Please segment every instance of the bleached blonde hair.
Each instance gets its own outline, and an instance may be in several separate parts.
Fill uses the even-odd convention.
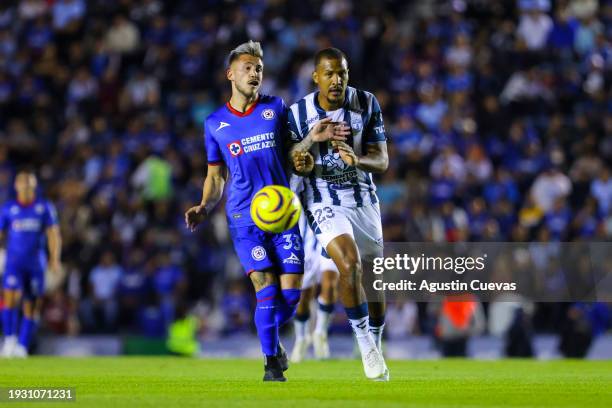
[[[260,43],[250,40],[247,42],[239,45],[234,49],[230,53],[228,57],[228,67],[231,63],[242,55],[250,55],[259,58],[263,60],[263,51]]]

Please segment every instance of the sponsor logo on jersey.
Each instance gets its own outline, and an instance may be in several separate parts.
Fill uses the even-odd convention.
[[[275,115],[275,114],[274,110],[268,108],[263,110],[261,115],[263,119],[268,120],[270,120],[274,119]]]
[[[276,147],[275,134],[274,132],[268,132],[266,133],[260,134],[243,138],[240,141],[243,147],[244,153],[249,153],[260,150]]]
[[[217,129],[215,130],[218,131],[224,128],[225,127],[227,127],[232,126],[228,123],[224,122],[220,122],[220,123]]]
[[[13,220],[11,224],[12,230],[16,232],[38,232],[41,228],[41,223],[39,219],[33,218],[26,218],[22,219]]]
[[[257,246],[253,248],[252,247],[251,254],[252,258],[257,261],[259,261],[263,260],[266,256],[266,250],[261,246]]]
[[[232,157],[236,157],[244,153],[241,145],[239,141],[235,141],[228,144],[227,143],[227,148],[228,148]]]
[[[284,259],[283,262],[285,264],[300,264],[302,263],[298,256],[294,253],[292,252],[290,256],[289,257]]]

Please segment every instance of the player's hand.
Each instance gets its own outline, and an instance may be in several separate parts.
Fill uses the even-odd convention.
[[[338,150],[340,157],[347,165],[352,166],[357,166],[359,162],[359,158],[358,157],[350,146],[344,142],[340,141],[332,141],[331,143],[334,148]]]
[[[296,171],[297,172],[302,174],[309,173],[313,170],[314,166],[314,159],[312,155],[308,152],[296,152],[293,156],[293,165]]]
[[[333,122],[331,118],[327,117],[317,122],[308,134],[311,135],[313,142],[322,142],[331,140],[334,141],[345,141],[350,134],[351,134],[350,129],[344,122],[339,123]]]
[[[61,275],[62,269],[60,261],[51,260],[49,263],[48,268],[52,275],[56,277],[58,277]]]
[[[206,219],[207,213],[204,205],[199,205],[190,208],[186,211],[185,216],[185,223],[187,228],[192,232],[194,232],[197,226]]]

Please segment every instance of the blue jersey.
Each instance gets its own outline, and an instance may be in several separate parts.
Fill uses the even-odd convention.
[[[44,253],[46,238],[45,233],[47,228],[58,223],[57,214],[55,208],[49,201],[41,199],[36,199],[32,204],[23,205],[14,200],[7,202],[2,208],[0,212],[0,228],[6,235],[6,254],[7,264],[39,261],[41,253]]]
[[[205,137],[208,165],[218,165],[225,163],[229,170],[230,180],[227,188],[228,194],[226,209],[229,225],[234,227],[254,225],[250,215],[250,204],[253,196],[264,186],[275,184],[288,187],[288,180],[284,144],[288,138],[287,115],[287,108],[282,99],[277,97],[261,95],[258,100],[250,109],[243,113],[237,111],[227,104],[208,116],[205,122]]]

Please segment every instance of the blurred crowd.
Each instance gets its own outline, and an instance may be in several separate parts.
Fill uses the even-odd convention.
[[[389,139],[390,169],[376,181],[382,207],[385,241],[542,241],[609,240],[612,236],[612,69],[612,2],[608,0],[541,0],[495,1],[478,0],[360,1],[336,0],[250,0],[238,2],[219,0],[3,0],[0,6],[0,202],[12,196],[11,179],[20,164],[36,164],[45,193],[58,207],[64,244],[65,283],[53,289],[47,299],[44,327],[55,333],[129,330],[152,335],[163,333],[179,303],[195,304],[205,320],[205,330],[219,334],[251,330],[251,293],[229,242],[223,211],[219,211],[195,234],[184,228],[183,211],[200,200],[206,164],[202,124],[208,114],[229,99],[230,88],[223,70],[228,50],[249,39],[263,42],[265,67],[263,93],[282,96],[289,105],[311,91],[312,57],[317,50],[334,45],[348,54],[351,85],[374,92],[380,102]],[[536,330],[552,330],[568,318],[570,305],[536,305]],[[423,307],[410,328],[399,304],[389,315],[406,333],[430,331]]]

